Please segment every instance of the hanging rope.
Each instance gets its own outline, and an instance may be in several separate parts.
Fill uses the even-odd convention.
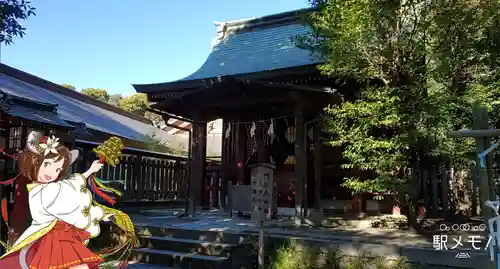
[[[262,123],[269,122],[273,120],[281,119],[285,119],[286,121],[286,118],[292,117],[296,114],[290,114],[286,115],[275,117],[265,119],[261,120],[249,121],[226,121],[226,120],[223,122],[230,124],[234,124],[238,125],[241,124],[243,125],[255,123]],[[213,121],[200,121],[194,120],[191,122],[196,123],[209,123]]]

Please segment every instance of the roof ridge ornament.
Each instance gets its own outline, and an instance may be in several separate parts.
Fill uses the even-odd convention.
[[[227,22],[222,22],[214,21],[216,27],[217,25],[217,35],[216,37],[212,39],[212,50],[226,37],[227,29]]]

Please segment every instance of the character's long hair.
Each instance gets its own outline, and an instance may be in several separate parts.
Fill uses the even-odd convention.
[[[78,155],[78,151],[71,151],[66,147],[62,145],[55,146],[55,152],[51,151],[46,154],[40,152],[40,143],[47,139],[37,132],[33,131],[28,136],[26,149],[18,154],[12,156],[5,153],[3,153],[18,161],[18,175],[11,179],[0,183],[3,185],[14,184],[14,189],[15,193],[14,200],[14,205],[11,214],[12,218],[9,223],[9,215],[7,207],[7,200],[3,199],[1,205],[2,217],[9,229],[9,237],[7,243],[2,243],[7,250],[29,226],[31,222],[31,216],[29,206],[27,185],[37,181],[40,168],[46,159],[54,159],[59,160],[64,159],[64,161],[61,172],[54,182],[60,180],[67,172],[70,166],[75,160]],[[31,246],[31,244],[20,251],[19,262],[23,269],[29,269],[26,262],[26,258]]]
[[[58,154],[52,152],[46,155],[30,152],[32,151],[23,151],[18,156],[18,169],[19,173],[15,180],[14,191],[14,204],[11,213],[4,213],[4,219],[7,219],[10,214],[10,230],[8,241],[9,245],[13,244],[17,239],[29,226],[31,222],[31,218],[28,199],[28,192],[27,185],[37,181],[39,169],[43,164],[45,159],[54,158],[58,161],[64,159],[63,167],[58,177],[54,182],[58,181],[67,173],[70,163],[71,158],[69,149],[64,146],[60,146],[56,148]]]

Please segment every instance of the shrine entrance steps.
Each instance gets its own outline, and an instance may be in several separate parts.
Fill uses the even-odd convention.
[[[141,247],[133,250],[129,268],[146,269],[144,268],[185,269],[193,268],[198,269],[227,269],[232,268],[233,256],[237,249],[243,245],[243,236],[232,234],[225,234],[220,232],[214,231],[188,230],[184,229],[151,227],[137,225],[136,230],[141,242]]]
[[[147,269],[212,269],[219,268],[228,269],[253,268],[257,260],[255,253],[258,231],[258,225],[250,220],[242,219],[235,217],[229,219],[219,211],[199,211],[196,218],[182,217],[182,210],[155,210],[130,216],[136,225],[137,234],[141,237],[141,247],[133,251],[130,263],[138,262],[128,268]],[[416,234],[412,234],[405,230],[389,229],[364,229],[348,228],[328,229],[297,227],[293,228],[287,225],[288,221],[277,221],[266,222],[266,249],[275,249],[288,239],[303,245],[331,249],[339,249],[343,255],[355,256],[362,252],[375,256],[383,256],[391,259],[406,256],[411,263],[427,263],[428,268],[458,268],[481,269],[486,268],[488,257],[486,251],[470,251],[470,258],[464,259],[454,258],[461,251],[440,251],[432,249],[432,242]]]

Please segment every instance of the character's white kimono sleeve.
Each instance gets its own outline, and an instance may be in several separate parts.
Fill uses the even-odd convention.
[[[40,196],[42,205],[47,214],[54,216],[59,219],[80,229],[86,230],[90,233],[91,237],[97,236],[100,232],[99,222],[104,218],[104,213],[103,209],[92,204],[92,193],[86,188],[86,184],[84,176],[80,174],[73,174],[68,178],[55,183],[46,184],[41,191]]]

